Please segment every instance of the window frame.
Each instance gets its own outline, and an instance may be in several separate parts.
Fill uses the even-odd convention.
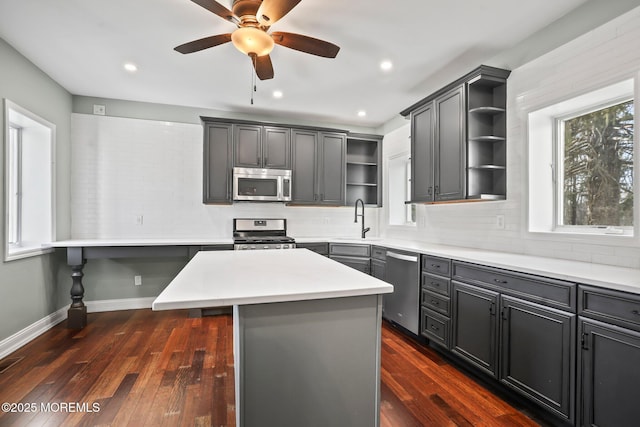
[[[48,121],[15,103],[5,98],[4,103],[4,134],[5,148],[4,177],[5,181],[4,210],[5,214],[4,261],[6,262],[49,253],[53,251],[51,244],[56,238],[56,125]],[[11,129],[20,129],[19,145],[20,149],[18,169],[23,173],[26,169],[25,161],[33,161],[25,151],[25,144],[27,139],[38,144],[42,143],[46,144],[44,154],[39,160],[35,160],[36,165],[46,165],[45,172],[41,175],[45,181],[30,189],[25,188],[25,175],[21,173],[19,178],[20,182],[20,198],[18,211],[19,217],[15,217],[16,213],[12,212],[9,199],[11,190],[10,173],[12,159],[10,153],[10,147]],[[25,208],[24,199],[24,191],[32,191],[37,195],[29,200],[39,200],[37,194],[45,194],[46,198],[44,202],[29,209]],[[47,214],[42,222],[35,222],[37,231],[33,233],[33,229],[25,219],[31,211],[38,212],[36,217],[41,217],[43,207]],[[18,238],[16,242],[9,242],[11,223],[14,218],[17,222]],[[34,215],[30,215],[31,223],[34,223]]]
[[[593,111],[597,105],[613,104],[616,100],[633,98],[634,102],[634,116],[639,111],[640,101],[640,72],[636,71],[610,80],[604,81],[541,104],[532,105],[521,111],[526,119],[526,153],[523,157],[523,166],[526,170],[524,183],[526,191],[522,194],[524,207],[523,212],[523,220],[526,226],[523,230],[523,237],[536,240],[546,240],[588,244],[613,244],[621,246],[637,246],[640,242],[640,196],[634,198],[634,224],[630,233],[619,234],[619,230],[603,228],[555,227],[557,223],[556,194],[555,189],[558,178],[555,168],[556,146],[554,142],[556,127],[555,118],[579,115],[580,111]],[[634,168],[633,172],[635,189],[640,191],[640,135],[635,131],[634,136]]]
[[[634,226],[599,225],[568,225],[563,223],[564,211],[564,151],[565,143],[564,138],[566,121],[630,101],[634,101],[634,150],[633,154],[634,170],[633,190],[640,188],[635,178],[636,152],[635,145],[636,120],[635,105],[636,101],[633,93],[627,95],[623,95],[600,102],[575,109],[560,115],[554,116],[553,155],[552,165],[553,171],[554,189],[553,201],[554,205],[553,230],[557,232],[588,234],[615,234],[633,236]],[[634,208],[634,225],[637,215]]]

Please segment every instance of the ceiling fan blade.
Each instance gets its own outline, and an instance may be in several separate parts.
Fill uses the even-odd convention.
[[[274,72],[272,63],[269,54],[261,56],[257,56],[253,55],[251,58],[257,75],[260,80],[266,80],[274,78]]]
[[[332,58],[336,57],[340,49],[337,45],[318,39],[293,33],[283,32],[273,32],[271,35],[275,43],[283,46],[303,52],[323,57]]]
[[[214,0],[191,0],[195,3],[226,20],[236,24],[239,22],[239,19],[235,16],[233,12]]]
[[[256,16],[260,24],[268,27],[280,19],[292,10],[301,0],[263,0],[263,1],[257,12]]]
[[[200,39],[183,44],[174,48],[178,52],[184,54],[192,53],[226,43],[231,41],[231,34],[229,33],[227,34],[221,34]]]

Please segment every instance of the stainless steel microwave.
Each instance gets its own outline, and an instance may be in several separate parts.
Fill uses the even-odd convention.
[[[263,201],[282,202],[291,201],[291,180],[292,170],[248,168],[239,168],[237,167],[233,169],[233,200],[240,201]]]

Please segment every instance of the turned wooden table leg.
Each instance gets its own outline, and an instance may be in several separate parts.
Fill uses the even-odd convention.
[[[68,248],[67,253],[68,259],[68,263],[71,267],[72,273],[71,272],[72,284],[70,293],[72,302],[68,312],[67,327],[70,329],[81,329],[85,327],[87,323],[87,312],[85,304],[83,303],[84,291],[84,287],[82,283],[83,273],[83,269],[85,261],[82,252],[82,248]]]

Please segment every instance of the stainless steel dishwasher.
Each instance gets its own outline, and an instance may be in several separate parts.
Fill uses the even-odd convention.
[[[394,292],[390,294],[384,294],[383,299],[383,317],[398,324],[417,335],[419,334],[419,318],[420,276],[420,256],[414,253],[394,250],[387,250],[386,255],[386,281],[390,283],[394,286]]]

